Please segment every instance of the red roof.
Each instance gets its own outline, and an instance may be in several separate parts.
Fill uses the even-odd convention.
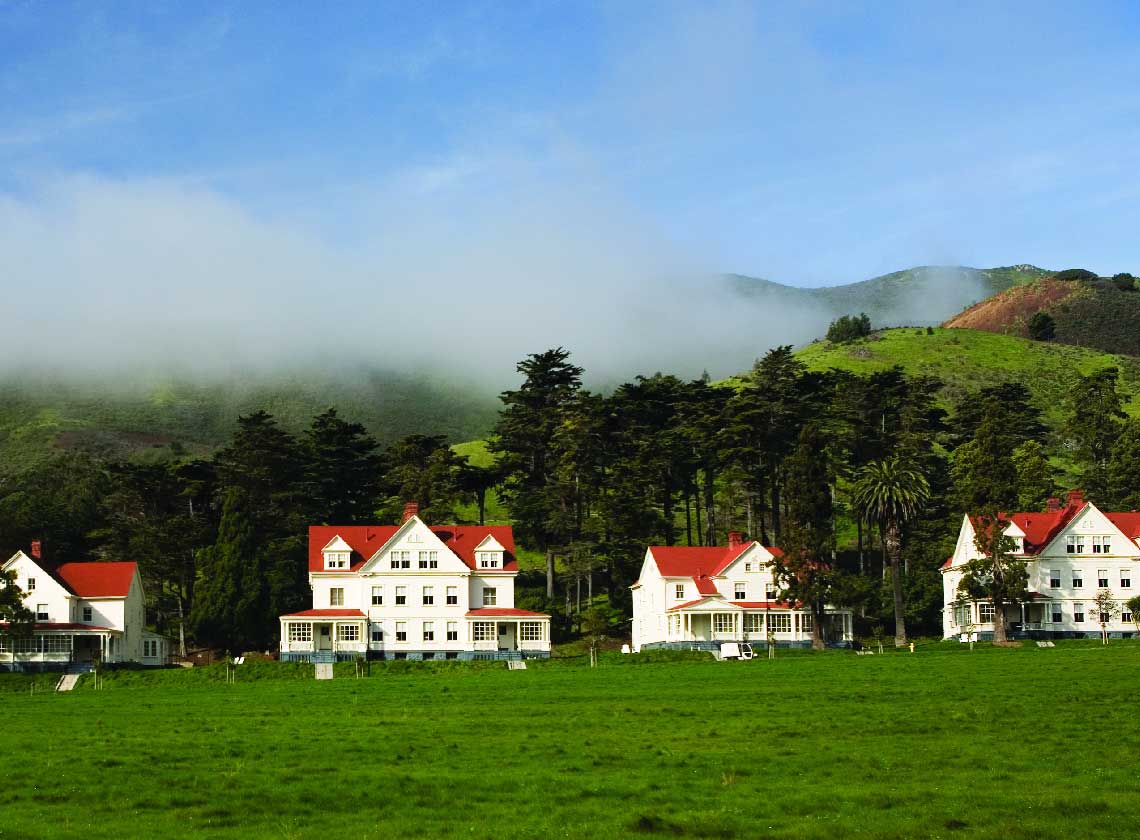
[[[469,610],[466,614],[467,617],[550,617],[546,614],[513,608],[499,608],[491,607]]]
[[[714,595],[719,594],[715,583],[706,575],[701,575],[693,578],[699,594],[704,595]]]
[[[331,618],[342,617],[361,618],[366,617],[362,611],[354,609],[312,609],[285,615],[284,617],[323,617]]]
[[[55,569],[55,576],[76,595],[89,598],[108,597],[127,597],[136,569],[135,562],[74,562],[62,564]]]
[[[738,546],[653,546],[649,548],[662,577],[691,577],[696,585],[698,593],[702,595],[717,595],[718,591],[710,576],[715,576],[722,572],[749,547],[758,543],[748,542]],[[777,557],[784,555],[782,550],[774,546],[762,546],[767,551]]]
[[[491,574],[517,571],[512,528],[508,526],[469,526],[444,525],[428,527],[434,534],[472,570]],[[309,526],[309,572],[325,572],[322,550],[338,535],[352,548],[351,571],[357,571],[396,533],[400,526],[370,525],[366,526]],[[490,570],[477,568],[474,549],[490,535],[505,548],[502,569]]]
[[[949,569],[952,565],[954,557],[952,556],[942,563],[941,569]]]
[[[1127,536],[1133,540],[1140,539],[1140,512],[1133,511],[1131,512],[1113,512],[1104,514],[1110,521]]]

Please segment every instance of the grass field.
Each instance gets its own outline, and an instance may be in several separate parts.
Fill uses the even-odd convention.
[[[1135,717],[1140,644],[1119,642],[1109,647],[1069,642],[1051,650],[931,645],[916,652],[862,658],[846,652],[784,654],[771,663],[651,662],[613,655],[595,670],[554,660],[517,673],[498,667],[381,667],[359,680],[348,664],[331,683],[304,679],[304,668],[258,663],[226,686],[218,669],[113,675],[103,690],[29,694],[27,677],[2,677],[3,738],[0,749],[0,838],[241,837],[391,838],[396,837],[809,837],[1135,838],[1140,824],[1140,731]]]

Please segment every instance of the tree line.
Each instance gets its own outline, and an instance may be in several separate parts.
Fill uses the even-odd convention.
[[[647,544],[719,545],[733,529],[785,551],[776,571],[783,596],[802,602],[821,618],[825,602],[854,606],[860,632],[893,632],[900,643],[911,632],[938,632],[943,595],[938,567],[952,551],[962,513],[1042,508],[1055,488],[1050,456],[1062,455],[1074,465],[1091,498],[1108,507],[1136,507],[1140,501],[1140,422],[1126,419],[1113,368],[1079,378],[1067,409],[1069,419],[1059,436],[1049,434],[1025,387],[1016,383],[982,388],[943,408],[938,380],[905,374],[900,367],[864,376],[841,371],[809,372],[788,347],[776,347],[737,380],[715,384],[655,372],[601,393],[583,387],[583,371],[561,347],[530,355],[516,366],[522,383],[501,395],[502,409],[487,442],[496,463],[480,468],[457,455],[443,436],[411,435],[382,448],[364,427],[327,410],[299,434],[289,433],[265,410],[241,417],[229,444],[208,458],[175,457],[150,463],[114,463],[82,452],[68,452],[0,482],[0,531],[10,552],[41,538],[48,561],[136,560],[147,586],[149,618],[160,632],[188,635],[195,643],[238,650],[273,645],[278,615],[309,607],[306,542],[308,525],[398,522],[404,502],[415,500],[428,523],[455,522],[466,509],[480,520],[493,493],[507,509],[520,547],[541,554],[546,573],[520,577],[519,603],[551,612],[561,634],[580,622],[584,582],[586,604],[603,604],[614,626],[630,613],[629,585],[637,578]],[[0,619],[15,609],[0,605]]]

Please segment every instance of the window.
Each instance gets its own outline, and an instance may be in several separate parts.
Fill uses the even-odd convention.
[[[407,587],[405,586],[397,586],[395,589],[395,605],[405,605],[407,597],[406,593]]]
[[[681,615],[674,613],[668,616],[669,630],[670,635],[676,635],[680,633],[681,627]]]
[[[773,632],[791,632],[792,624],[791,615],[788,613],[776,613],[768,616],[769,624],[769,630]]]
[[[434,622],[426,621],[428,622],[423,622],[422,628],[423,634],[423,641],[434,641]]]
[[[407,642],[406,622],[400,622],[396,622],[396,642]]]
[[[744,570],[746,573],[752,571],[752,563],[747,561],[744,565]]]
[[[290,642],[312,642],[312,623],[288,623],[288,637]]]
[[[765,586],[765,594],[766,600],[773,601],[778,597],[778,593],[774,584],[770,583]]]
[[[92,607],[88,606],[84,606],[82,609],[82,622],[91,622],[93,619],[93,611]]]
[[[46,604],[36,604],[36,621],[49,621],[48,605]]]
[[[1133,615],[1127,603],[1128,602],[1121,602],[1120,609],[1121,607],[1121,613],[1120,617],[1122,622],[1128,623],[1133,621]]]
[[[1093,536],[1091,539],[1093,554],[1107,554],[1111,553],[1111,536]]]
[[[383,605],[383,586],[373,586],[371,590],[371,604],[375,606]]]
[[[344,605],[344,588],[330,588],[330,606],[335,607]]]
[[[71,646],[70,640],[68,636],[45,635],[36,637],[39,643],[39,651],[45,653],[65,653],[70,652]],[[112,642],[116,641],[113,636]]]
[[[972,606],[966,602],[955,605],[954,612],[954,620],[956,625],[963,627],[972,623]]]
[[[1079,602],[1074,604],[1074,622],[1079,623],[1083,623],[1085,619],[1084,604]]]
[[[371,641],[374,643],[383,643],[383,629],[379,626],[373,626],[371,630]]]
[[[1083,554],[1085,550],[1085,537],[1082,535],[1073,535],[1066,538],[1066,550],[1068,554]]]
[[[728,633],[734,631],[734,616],[730,613],[713,613],[713,624],[714,632],[721,633]]]
[[[433,550],[429,551],[418,551],[418,569],[434,569],[438,568],[438,551]]]
[[[763,615],[759,613],[746,614],[744,621],[744,626],[745,632],[752,633],[758,633],[763,631]]]
[[[325,552],[325,568],[329,570],[344,569],[348,567],[348,552]]]
[[[979,617],[980,623],[992,623],[994,619],[994,607],[992,603],[983,603],[978,603]]]
[[[684,584],[675,584],[675,598],[679,600],[685,598],[685,588]]]
[[[497,639],[494,622],[473,622],[473,637],[474,641],[492,641]]]
[[[425,606],[430,606],[434,605],[434,591],[432,586],[424,586],[422,592],[422,604]]]
[[[1131,588],[1131,568],[1120,568],[1120,588]]]
[[[480,568],[499,568],[499,552],[478,552],[478,563]]]
[[[458,588],[455,586],[448,586],[446,589],[446,605],[450,606],[454,606],[458,604]]]
[[[35,591],[36,587],[36,579],[30,576],[27,581],[27,588],[28,592]]]
[[[1061,603],[1054,602],[1051,606],[1051,617],[1052,623],[1062,623],[1063,619]]]
[[[1079,569],[1073,569],[1071,578],[1072,582],[1072,588],[1083,588],[1083,572]]]
[[[446,641],[458,641],[458,622],[447,622],[446,629]]]
[[[1061,588],[1061,571],[1059,570],[1055,569],[1050,571],[1050,588],[1057,589]]]
[[[339,626],[338,637],[340,641],[354,642],[359,641],[360,633],[360,627],[356,624],[343,624]]]
[[[158,656],[158,640],[143,639],[143,656],[153,658]]]
[[[1097,586],[1101,589],[1105,589],[1109,587],[1108,570],[1097,570]]]
[[[744,582],[734,582],[734,598],[739,601],[746,599],[746,590]]]
[[[801,629],[805,632],[812,632],[814,624],[814,617],[809,613],[803,613],[801,616]]]
[[[482,603],[484,607],[495,606],[497,602],[497,596],[496,589],[492,587],[484,587],[482,594]]]
[[[390,565],[391,569],[409,569],[411,560],[411,552],[406,550],[392,551],[390,555]]]
[[[543,636],[542,631],[542,622],[520,622],[519,627],[519,641],[541,641]]]

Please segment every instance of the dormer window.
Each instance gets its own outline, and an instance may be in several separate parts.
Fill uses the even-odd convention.
[[[477,552],[478,567],[482,569],[496,569],[501,567],[500,552]]]
[[[340,570],[349,568],[349,552],[333,551],[325,552],[325,570]]]

